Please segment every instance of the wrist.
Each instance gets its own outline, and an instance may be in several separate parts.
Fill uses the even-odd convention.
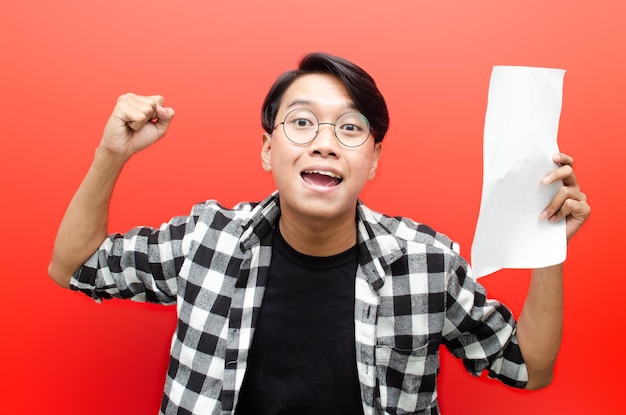
[[[108,168],[121,169],[124,165],[130,158],[129,156],[112,151],[101,145],[96,148],[94,156],[94,163]]]

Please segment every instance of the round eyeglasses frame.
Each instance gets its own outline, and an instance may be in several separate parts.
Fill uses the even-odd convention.
[[[368,120],[363,114],[356,112],[347,112],[340,115],[334,123],[328,122],[320,122],[316,115],[310,110],[303,108],[295,108],[287,113],[283,121],[274,126],[271,132],[272,134],[281,124],[283,127],[283,132],[285,136],[292,143],[296,145],[305,145],[310,143],[315,140],[315,139],[319,133],[320,125],[332,125],[335,138],[345,147],[354,148],[361,146],[366,142],[371,134],[371,128]],[[315,122],[316,129],[312,138],[306,141],[296,141],[291,138],[287,132],[286,121],[294,111],[305,111],[311,114]],[[362,118],[367,124],[367,134],[359,144],[347,144],[343,141],[342,141],[337,132],[337,122],[349,114],[355,114]]]

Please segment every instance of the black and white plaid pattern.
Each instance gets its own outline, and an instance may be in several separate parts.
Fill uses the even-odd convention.
[[[246,361],[267,280],[271,256],[271,236],[280,214],[278,193],[274,193],[261,203],[243,203],[229,210],[212,201],[194,206],[190,216],[174,218],[159,229],[137,228],[123,235],[111,235],[72,279],[72,288],[93,297],[97,301],[115,297],[177,305],[178,325],[172,341],[171,356],[161,410],[162,414],[233,414],[246,369]],[[438,414],[436,379],[439,369],[439,344],[445,345],[451,353],[462,359],[468,371],[477,376],[483,371],[511,386],[525,387],[528,375],[515,337],[515,322],[509,310],[497,302],[487,299],[483,288],[473,278],[455,243],[428,227],[403,218],[393,218],[372,211],[359,202],[357,211],[359,265],[356,278],[355,319],[357,367],[365,414]]]

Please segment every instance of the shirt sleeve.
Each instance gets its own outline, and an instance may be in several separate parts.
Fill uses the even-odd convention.
[[[185,238],[192,233],[198,216],[193,215],[176,217],[157,229],[148,227],[137,227],[124,234],[113,234],[108,236],[98,249],[74,274],[70,283],[71,289],[81,292],[100,302],[104,299],[119,298],[165,304],[172,304],[176,302],[177,288],[177,277],[185,258]]]
[[[487,369],[489,377],[495,378],[510,386],[524,389],[528,380],[528,374],[516,336],[516,322],[510,310],[498,301],[487,298],[485,288],[473,278],[469,266],[462,258],[458,257],[458,261],[454,266],[447,285],[446,316],[443,333],[444,343],[451,353],[462,360],[467,371],[475,376],[480,376],[483,371]]]

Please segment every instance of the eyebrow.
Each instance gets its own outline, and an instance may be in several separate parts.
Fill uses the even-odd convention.
[[[306,106],[323,105],[321,104],[311,100],[303,99],[296,99],[292,101],[286,106],[286,109],[289,109],[298,106],[302,105]],[[354,103],[350,102],[345,102],[345,106],[351,109],[356,109],[356,107]]]

